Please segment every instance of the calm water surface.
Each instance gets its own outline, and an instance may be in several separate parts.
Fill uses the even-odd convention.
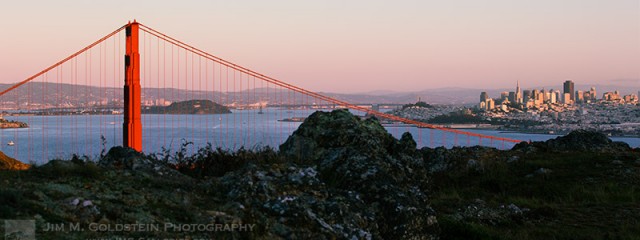
[[[225,149],[252,148],[267,146],[278,147],[299,126],[301,122],[283,122],[278,120],[296,117],[306,117],[315,110],[295,110],[265,109],[261,115],[257,110],[234,110],[234,114],[204,115],[142,115],[143,133],[143,151],[147,153],[160,152],[164,146],[174,151],[186,141],[193,142],[187,149],[192,152],[208,143]],[[68,158],[74,153],[95,158],[103,149],[122,144],[122,115],[88,115],[84,116],[30,116],[8,117],[6,119],[27,122],[31,127],[27,129],[0,129],[0,151],[10,156],[22,161],[42,164],[50,159],[61,158]],[[419,147],[428,146],[472,146],[481,143],[503,149],[513,147],[513,143],[470,137],[426,129],[422,129],[400,125],[384,125],[393,136],[398,138],[405,132],[411,132]],[[516,133],[490,130],[466,130],[471,132],[526,141],[542,141],[557,137],[558,135]],[[640,138],[612,138],[613,140],[626,142],[633,147],[640,147]],[[6,145],[10,141],[15,142],[13,146]],[[100,139],[104,135],[104,141]]]

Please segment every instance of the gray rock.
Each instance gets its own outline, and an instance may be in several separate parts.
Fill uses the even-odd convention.
[[[483,168],[482,163],[474,159],[471,159],[467,161],[467,167],[468,169],[474,171],[481,172],[484,170],[484,166]]]
[[[459,210],[451,216],[457,221],[474,222],[478,222],[490,225],[497,225],[501,223],[514,221],[514,219],[523,218],[525,210],[520,208],[514,204],[510,204],[506,206],[502,205],[498,207],[494,207],[488,206],[483,200],[476,199],[474,202],[468,205],[464,208]]]
[[[542,175],[546,175],[552,173],[553,171],[549,169],[544,168],[540,168],[533,173],[535,174]]]
[[[507,206],[507,209],[513,213],[514,214],[522,214],[523,212],[519,207],[514,204],[511,204]]]
[[[436,222],[434,212],[429,206],[427,191],[429,187],[428,168],[416,149],[416,144],[410,133],[404,133],[400,140],[396,139],[374,118],[361,119],[345,110],[337,110],[330,112],[317,112],[308,117],[292,135],[280,147],[280,152],[289,158],[304,160],[302,165],[312,165],[288,170],[287,179],[277,178],[265,183],[265,195],[259,194],[258,198],[267,198],[267,203],[261,205],[271,213],[295,219],[299,223],[318,225],[327,232],[335,232],[340,238],[359,237],[364,232],[382,238],[416,238],[433,234]],[[288,190],[286,196],[296,199],[282,202],[283,198],[273,197],[280,195],[283,188],[292,184],[301,185],[303,186],[300,193],[293,194]],[[312,198],[303,192],[315,192],[321,196],[330,192],[326,200],[309,202]],[[307,219],[290,215],[300,211],[295,209],[310,209],[314,216],[307,214]],[[369,222],[366,228],[362,228],[362,222]],[[338,227],[331,222],[341,223]],[[327,225],[316,219],[324,220]]]

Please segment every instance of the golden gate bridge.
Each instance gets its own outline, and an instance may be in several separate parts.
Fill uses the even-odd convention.
[[[48,152],[62,153],[62,149],[70,149],[73,153],[91,155],[100,145],[100,140],[88,133],[97,128],[100,135],[109,134],[113,146],[117,142],[140,151],[153,149],[146,146],[146,142],[153,141],[165,147],[173,143],[177,131],[188,131],[192,137],[219,143],[233,141],[232,146],[249,143],[275,146],[284,140],[259,135],[288,131],[293,123],[282,119],[303,119],[294,110],[325,110],[333,108],[346,108],[361,115],[373,116],[406,128],[413,128],[419,145],[447,145],[447,138],[453,138],[453,145],[485,145],[504,148],[505,143],[518,143],[518,140],[459,130],[400,117],[317,93],[260,73],[211,54],[134,20],[122,26],[78,51],[24,80],[15,84],[0,92],[0,102],[12,102],[16,112],[23,113],[23,119],[32,126],[37,125],[26,130],[1,131],[0,140],[22,137],[13,148],[14,152],[27,151],[29,160],[51,156]],[[248,113],[244,114],[233,113],[223,117],[216,115],[199,116],[177,115],[148,116],[142,113],[142,102],[151,102],[156,105],[166,105],[169,101],[205,99]],[[94,116],[86,114],[48,116],[28,113],[41,112],[49,109],[103,109]],[[229,131],[216,133],[205,129],[219,128],[223,125],[233,125]],[[263,108],[277,107],[282,110],[262,117]],[[265,119],[274,124],[259,127]],[[157,126],[153,129],[146,129],[146,125]],[[198,130],[195,126],[204,126],[204,130]],[[389,131],[401,131],[398,126]],[[122,89],[109,92],[103,89]],[[427,136],[423,136],[423,131],[428,131]],[[113,114],[106,114],[110,109]]]

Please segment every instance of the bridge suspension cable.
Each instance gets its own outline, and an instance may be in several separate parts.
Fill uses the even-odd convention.
[[[200,56],[222,64],[226,66],[268,82],[297,92],[351,109],[361,111],[374,116],[417,126],[417,127],[434,129],[448,132],[487,139],[517,143],[521,142],[521,140],[492,136],[458,130],[405,118],[390,114],[384,113],[350,103],[301,88],[262,74],[213,55],[169,36],[158,31],[143,24],[140,24],[142,30],[163,40],[171,43],[179,47],[192,52]]]
[[[124,29],[129,25],[127,24],[117,29],[82,49],[75,53],[74,53],[60,61],[47,68],[20,82],[19,82],[12,86],[0,92],[0,96],[1,96],[17,88],[26,83],[31,81],[53,69],[60,66],[70,60],[74,58],[108,39],[115,35]]]
[[[241,147],[276,146],[282,143],[312,111],[329,110],[340,107],[383,119],[382,123],[393,136],[398,137],[404,132],[411,132],[419,146],[458,146],[461,142],[469,147],[473,144],[494,146],[494,142],[515,143],[519,140],[486,135],[454,129],[405,118],[357,105],[347,101],[315,92],[260,73],[204,51],[143,24],[134,22],[139,26],[139,43],[140,99],[131,101],[141,107],[142,146],[139,150],[151,152],[190,142],[195,142],[200,147],[207,142],[224,149],[237,149]],[[43,161],[58,157],[67,157],[71,154],[93,156],[123,142],[123,120],[125,75],[124,70],[127,62],[126,39],[124,32],[133,22],[120,27],[85,47],[37,73],[0,91],[0,103],[12,113],[3,117],[26,122],[31,126],[25,130],[0,130],[0,151],[7,153],[7,147],[12,150],[13,156],[21,160]],[[150,110],[190,101],[196,101],[193,106],[204,104],[201,100],[212,101],[216,107],[229,109],[233,114],[158,114]],[[14,146],[5,144],[9,139]],[[190,151],[196,149],[195,143]]]

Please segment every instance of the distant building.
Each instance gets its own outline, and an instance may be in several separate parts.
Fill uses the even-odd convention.
[[[532,98],[535,102],[536,100],[537,99],[539,94],[539,90],[534,89],[533,91],[532,89],[531,98],[531,100]]]
[[[502,92],[501,95],[501,101],[503,101],[507,100],[509,96],[509,92]]]
[[[568,93],[564,93],[563,96],[563,103],[566,104],[573,104],[573,102],[571,98],[571,96],[574,94]]]
[[[533,99],[529,99],[529,100],[525,102],[525,107],[528,108],[533,108],[535,105],[535,101]]]
[[[543,104],[544,102],[544,90],[542,91],[535,91],[536,93],[534,97],[534,105],[539,106]]]
[[[574,90],[574,85],[573,81],[569,80],[565,81],[563,86],[564,88],[564,92],[562,93],[566,94],[568,93],[572,102],[575,101],[574,93],[575,89]],[[565,103],[567,102],[565,99]]]
[[[603,95],[603,100],[606,101],[618,102],[619,101],[623,99],[620,96],[618,91],[613,91],[615,92],[605,92]]]
[[[486,92],[482,92],[481,95],[480,100],[481,100],[478,106],[478,109],[482,110],[487,111],[491,110],[495,108],[495,104],[494,100],[488,97],[488,93],[487,95]]]
[[[519,86],[519,81],[518,79],[517,84],[514,98],[514,102],[519,103],[523,103],[523,98],[521,90]]]
[[[635,104],[633,103],[638,103],[638,96],[634,94],[629,94],[631,95],[625,95],[623,98],[624,102],[626,103],[630,103]]]
[[[488,99],[489,99],[487,92],[481,92],[480,97],[480,102],[484,102]]]
[[[508,99],[511,102],[515,103],[517,102],[516,99],[516,93],[514,92],[509,92]]]
[[[542,99],[544,103],[548,102],[551,97],[551,90],[547,91],[546,92],[544,88],[541,92],[542,94],[542,98],[544,99]]]
[[[505,102],[504,100],[500,106],[500,109],[504,112],[509,112],[509,107],[507,106],[511,103],[507,100]]]
[[[574,98],[576,103],[583,103],[585,100],[584,96],[584,92],[579,90],[575,92],[575,98]]]
[[[531,98],[531,90],[524,90],[523,93],[523,102],[525,102],[525,103],[529,101]]]
[[[495,101],[493,99],[489,98],[488,100],[487,98],[486,104],[487,102],[486,106],[487,104],[487,110],[491,110],[495,108]]]

